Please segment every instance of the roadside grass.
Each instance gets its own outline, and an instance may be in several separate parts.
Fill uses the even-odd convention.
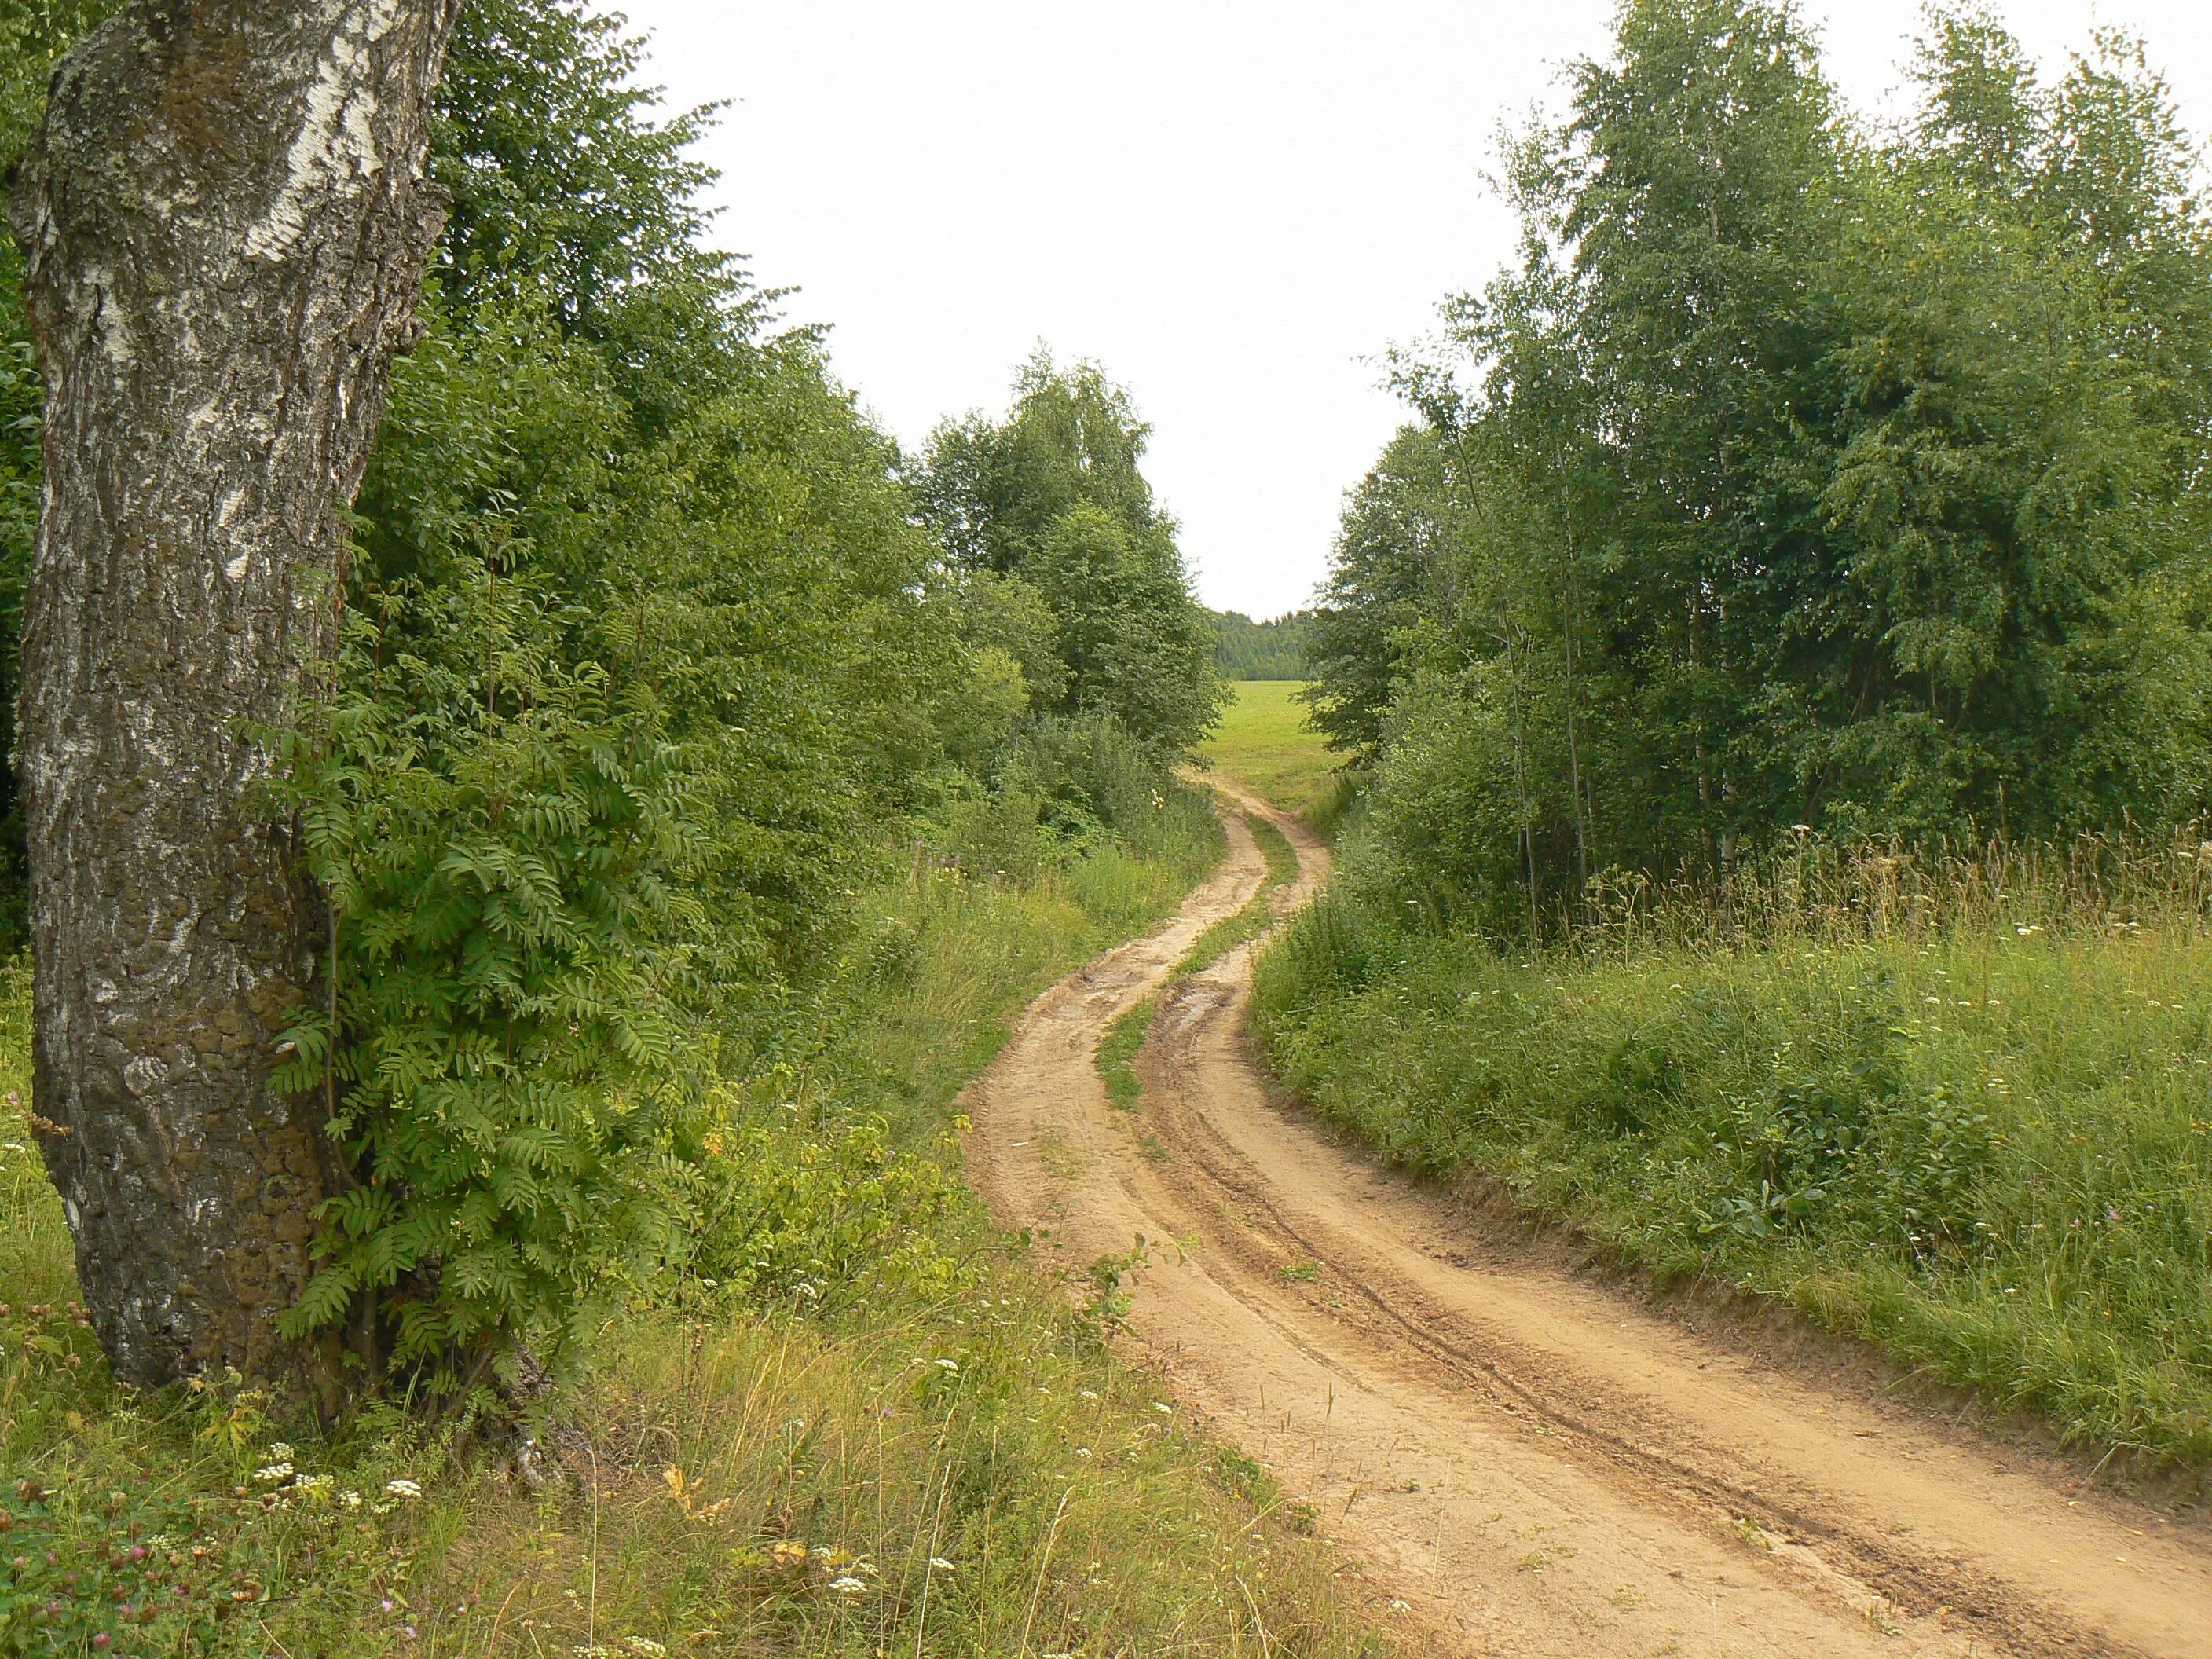
[[[1479,1170],[1668,1280],[1698,1277],[1742,1287],[1880,1346],[1903,1365],[2044,1418],[2069,1442],[2127,1451],[2135,1467],[2204,1469],[2212,1453],[2212,945],[2195,848],[2141,882],[2069,886],[2030,870],[1954,869],[1900,885],[1897,858],[1874,857],[1822,896],[1741,894],[1732,915],[1668,901],[1538,952],[1386,922],[1389,902],[1351,883],[1298,921],[1261,965],[1255,1021],[1279,1075],[1326,1116],[1413,1169],[1441,1176]]]
[[[1320,735],[1308,726],[1306,707],[1296,699],[1304,685],[1297,681],[1233,682],[1219,727],[1199,751],[1206,764],[1255,790],[1282,809],[1310,817],[1316,808],[1332,803],[1340,792],[1337,758],[1323,747]]]
[[[1309,1523],[1193,1428],[1150,1378],[1119,1361],[1106,1281],[1081,1306],[994,1229],[958,1177],[952,1099],[1045,982],[1169,910],[1218,849],[1197,842],[1141,860],[1109,848],[1018,888],[933,868],[870,895],[848,969],[808,1015],[824,1035],[733,1096],[727,1157],[752,1171],[718,1226],[744,1241],[745,1284],[692,1277],[612,1297],[593,1352],[538,1425],[541,1490],[470,1445],[465,1417],[431,1425],[380,1406],[325,1433],[284,1425],[235,1380],[139,1395],[115,1387],[88,1330],[72,1316],[69,1238],[27,1133],[0,1120],[0,1655],[1344,1655],[1378,1653]],[[19,963],[0,983],[0,1082],[20,1100],[27,1085],[27,988]]]

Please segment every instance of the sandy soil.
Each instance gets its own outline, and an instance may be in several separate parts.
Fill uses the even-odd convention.
[[[1144,1237],[1152,1265],[1133,1279],[1133,1335],[1213,1431],[1261,1461],[1363,1565],[1383,1618],[1448,1652],[1500,1656],[2212,1655],[2212,1537],[2086,1485],[2061,1467],[1941,1423],[1852,1379],[1763,1364],[1747,1347],[1692,1332],[1622,1293],[1497,1238],[1466,1206],[1371,1167],[1272,1103],[1245,1043],[1251,947],[1168,988],[1138,1067],[1146,1095],[1134,1112],[1111,1109],[1092,1060],[1104,1027],[1159,987],[1201,931],[1260,890],[1265,861],[1235,813],[1227,863],[1162,930],[1102,957],[1047,993],[969,1098],[971,1175],[1005,1223],[1037,1230],[1041,1253],[1078,1270]],[[1230,788],[1239,806],[1267,814],[1298,848],[1303,876],[1276,901],[1285,914],[1326,878],[1328,852],[1298,822]]]

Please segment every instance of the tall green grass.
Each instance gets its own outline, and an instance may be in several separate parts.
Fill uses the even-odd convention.
[[[2212,1458],[2212,957],[2202,850],[2084,842],[2073,848],[1931,859],[1806,846],[1716,893],[1618,888],[1589,924],[1539,950],[1438,935],[1358,880],[1308,915],[1261,965],[1255,1018],[1276,1067],[1321,1112],[1413,1168],[1440,1175],[1480,1170],[1666,1278],[1705,1277],[1756,1291],[1879,1345],[1906,1366],[2041,1416],[2073,1442],[2130,1449],[2142,1464],[2202,1468]]]
[[[999,1048],[1026,1000],[1060,973],[1166,913],[1219,852],[1211,835],[1157,837],[1145,859],[1107,845],[1016,885],[927,861],[866,900],[854,946],[777,1058],[729,1101],[730,1212],[709,1219],[732,1275],[633,1287],[610,1299],[590,1363],[534,1419],[536,1446],[488,1445],[466,1416],[427,1424],[388,1404],[323,1434],[278,1424],[270,1401],[228,1378],[199,1389],[131,1395],[112,1383],[89,1334],[71,1316],[69,1240],[20,1119],[29,1025],[20,967],[0,989],[0,1081],[19,1094],[0,1130],[0,1654],[683,1655],[1324,1655],[1372,1651],[1322,1550],[1253,1467],[1206,1442],[1152,1380],[1116,1358],[1109,1273],[1076,1299],[1041,1281],[1026,1254],[996,1233],[959,1180],[951,1107],[957,1090]]]

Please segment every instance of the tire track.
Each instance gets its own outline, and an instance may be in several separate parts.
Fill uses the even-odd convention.
[[[1134,1114],[1110,1108],[1092,1063],[1096,1042],[1111,1020],[1157,989],[1205,927],[1242,907],[1264,880],[1265,864],[1238,814],[1230,813],[1230,858],[1172,922],[1049,990],[969,1098],[970,1174],[1003,1221],[1037,1230],[1042,1251],[1073,1268],[1149,1239],[1153,1262],[1133,1279],[1132,1331],[1182,1395],[1315,1510],[1322,1529],[1364,1558],[1371,1577],[1454,1651],[1498,1655],[2133,1655],[2212,1659],[2212,1543],[2152,1510],[2070,1490],[2059,1474],[1852,1386],[1774,1371],[1569,1272],[1505,1257],[1467,1265],[1479,1225],[1443,1198],[1370,1167],[1273,1105],[1247,1050],[1243,1027],[1255,947],[1168,988],[1138,1066],[1146,1095]],[[1271,818],[1299,851],[1301,876],[1277,901],[1285,912],[1319,890],[1328,854],[1302,824],[1231,787],[1233,804]]]

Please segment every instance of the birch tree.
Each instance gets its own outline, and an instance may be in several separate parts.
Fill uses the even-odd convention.
[[[415,304],[444,207],[422,175],[430,99],[459,0],[137,0],[63,61],[10,204],[46,389],[41,525],[25,599],[20,757],[27,822],[36,1027],[34,1109],[76,1244],[81,1285],[118,1379],[145,1386],[221,1366],[332,1397],[341,1335],[313,1354],[288,1345],[276,1326],[309,1274],[314,1208],[349,1178],[324,1128],[330,1103],[273,1086],[284,1017],[315,994],[331,931],[290,826],[268,808],[269,732],[313,693],[334,647],[349,508],[380,422],[392,357],[413,342]]]

